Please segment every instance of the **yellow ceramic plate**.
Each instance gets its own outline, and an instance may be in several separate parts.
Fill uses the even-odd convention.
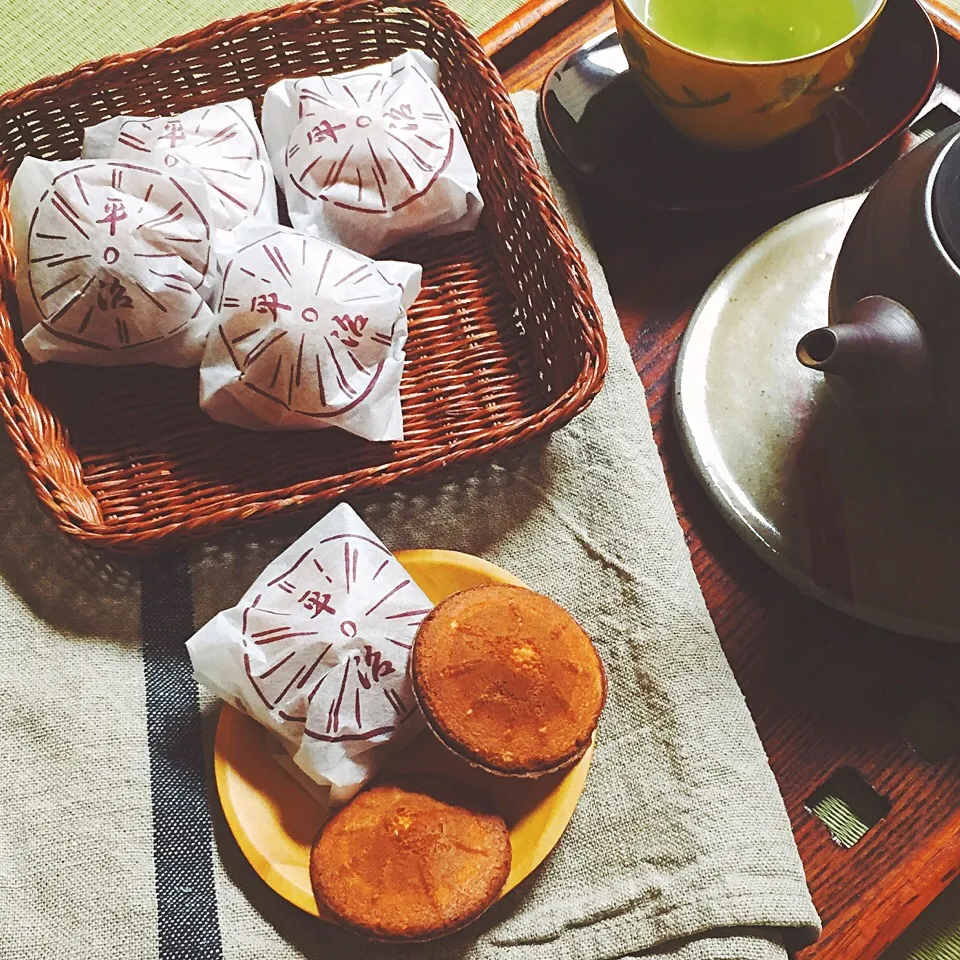
[[[225,704],[218,720],[214,758],[216,782],[226,819],[244,855],[269,887],[304,911],[320,917],[309,880],[309,858],[312,844],[327,816],[324,808],[276,759],[269,735],[253,720]],[[593,752],[592,745],[579,763],[567,771],[534,780],[501,778],[484,773],[459,760],[426,731],[394,758],[384,771],[436,773],[471,785],[489,797],[510,827],[513,866],[500,896],[505,895],[538,867],[558,841],[570,819],[581,794]],[[458,590],[488,583],[521,583],[511,574],[484,560],[452,551],[421,550],[400,552],[396,557],[434,604]]]

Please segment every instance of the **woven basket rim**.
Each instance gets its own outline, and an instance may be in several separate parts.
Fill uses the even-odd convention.
[[[271,500],[266,490],[233,493],[227,504],[208,503],[173,519],[165,512],[142,519],[88,519],[71,508],[66,486],[50,472],[42,429],[29,414],[38,407],[20,349],[0,367],[0,411],[39,499],[53,512],[61,529],[89,545],[148,553],[243,523],[278,516],[294,508],[329,502],[351,495],[371,496],[384,487],[376,475],[390,471],[390,484],[416,478],[438,480],[444,475],[428,469],[439,457],[444,470],[499,454],[562,425],[588,404],[601,386],[607,363],[605,336],[580,253],[570,237],[549,186],[536,163],[513,104],[496,71],[459,16],[437,0],[307,0],[293,4],[227,18],[136,52],[113,54],[36,81],[0,96],[0,117],[29,107],[30,103],[79,82],[88,82],[102,74],[184,53],[193,53],[206,43],[220,43],[268,23],[314,22],[325,14],[347,15],[368,9],[372,13],[409,10],[438,30],[451,27],[462,53],[483,76],[505,129],[516,142],[518,174],[531,190],[562,254],[569,258],[570,275],[577,299],[589,308],[575,313],[585,348],[572,386],[533,413],[484,429],[482,447],[470,435],[447,446],[427,445],[393,461],[355,466],[339,474],[322,474],[286,487]],[[54,410],[50,410],[57,439],[64,448],[68,440]],[[0,304],[0,326],[12,324],[4,304]],[[83,474],[76,471],[68,480],[83,488]],[[17,377],[26,383],[26,393],[17,393]],[[0,167],[4,166],[4,145],[0,141]]]

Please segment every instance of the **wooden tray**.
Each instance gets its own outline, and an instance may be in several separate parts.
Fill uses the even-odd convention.
[[[941,81],[912,127],[848,173],[802,195],[748,209],[707,215],[639,213],[611,203],[599,192],[580,195],[591,234],[599,252],[630,349],[645,384],[654,432],[701,587],[732,669],[744,693],[783,794],[824,931],[817,943],[797,953],[799,960],[876,960],[960,873],[960,752],[931,750],[923,725],[948,741],[960,722],[960,649],[861,624],[805,596],[767,567],[729,528],[689,468],[672,423],[673,366],[691,312],[719,271],[747,244],[789,215],[833,198],[862,191],[935,123],[952,120],[938,106],[960,115],[960,18],[944,0],[923,3],[941,30]],[[547,72],[558,60],[614,26],[609,2],[596,3],[585,11],[578,0],[569,0],[558,12],[545,3],[545,18],[495,57],[510,89],[539,89]],[[890,804],[888,812],[849,850],[833,841],[824,822],[811,812],[824,785],[851,772]],[[929,944],[925,955],[947,957],[951,943],[945,940],[942,951]],[[567,7],[574,14],[566,24],[555,25]],[[896,83],[896,64],[890,65],[890,83]],[[903,955],[898,944],[889,959]]]
[[[441,469],[493,454],[557,428],[587,405],[601,385],[606,359],[602,327],[580,259],[535,163],[499,76],[461,20],[438,0],[322,0],[222,21],[158,47],[89,64],[0,98],[0,412],[38,495],[65,531],[89,543],[125,550],[148,550],[208,534],[219,529],[426,477]],[[209,103],[249,95],[258,110],[264,89],[282,77],[337,72],[389,58],[413,46],[440,63],[440,86],[458,117],[479,174],[487,210],[475,234],[396,248],[389,255],[424,264],[423,292],[412,309],[402,396],[406,440],[393,444],[373,444],[337,431],[257,434],[213,423],[197,407],[197,372],[153,367],[102,369],[32,364],[21,354],[8,197],[12,178],[22,157],[69,158],[78,156],[84,128],[118,114],[168,114]]]

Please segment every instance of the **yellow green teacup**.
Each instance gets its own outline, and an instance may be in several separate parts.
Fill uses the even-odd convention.
[[[886,0],[830,0],[814,2],[807,0],[613,0],[618,33],[631,68],[653,105],[678,131],[695,140],[721,148],[753,148],[777,140],[815,120],[827,99],[844,84],[856,66],[872,34]]]

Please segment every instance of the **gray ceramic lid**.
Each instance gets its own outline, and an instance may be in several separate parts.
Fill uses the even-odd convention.
[[[801,335],[825,322],[834,262],[863,197],[859,195],[814,207],[778,225],[739,254],[719,275],[698,305],[685,334],[676,372],[674,410],[684,451],[702,485],[730,525],[761,558],[807,594],[867,622],[919,636],[960,642],[960,592],[956,587],[956,546],[960,539],[960,502],[950,484],[938,485],[896,448],[884,449],[849,412],[839,406],[822,373],[800,365],[794,348]]]

